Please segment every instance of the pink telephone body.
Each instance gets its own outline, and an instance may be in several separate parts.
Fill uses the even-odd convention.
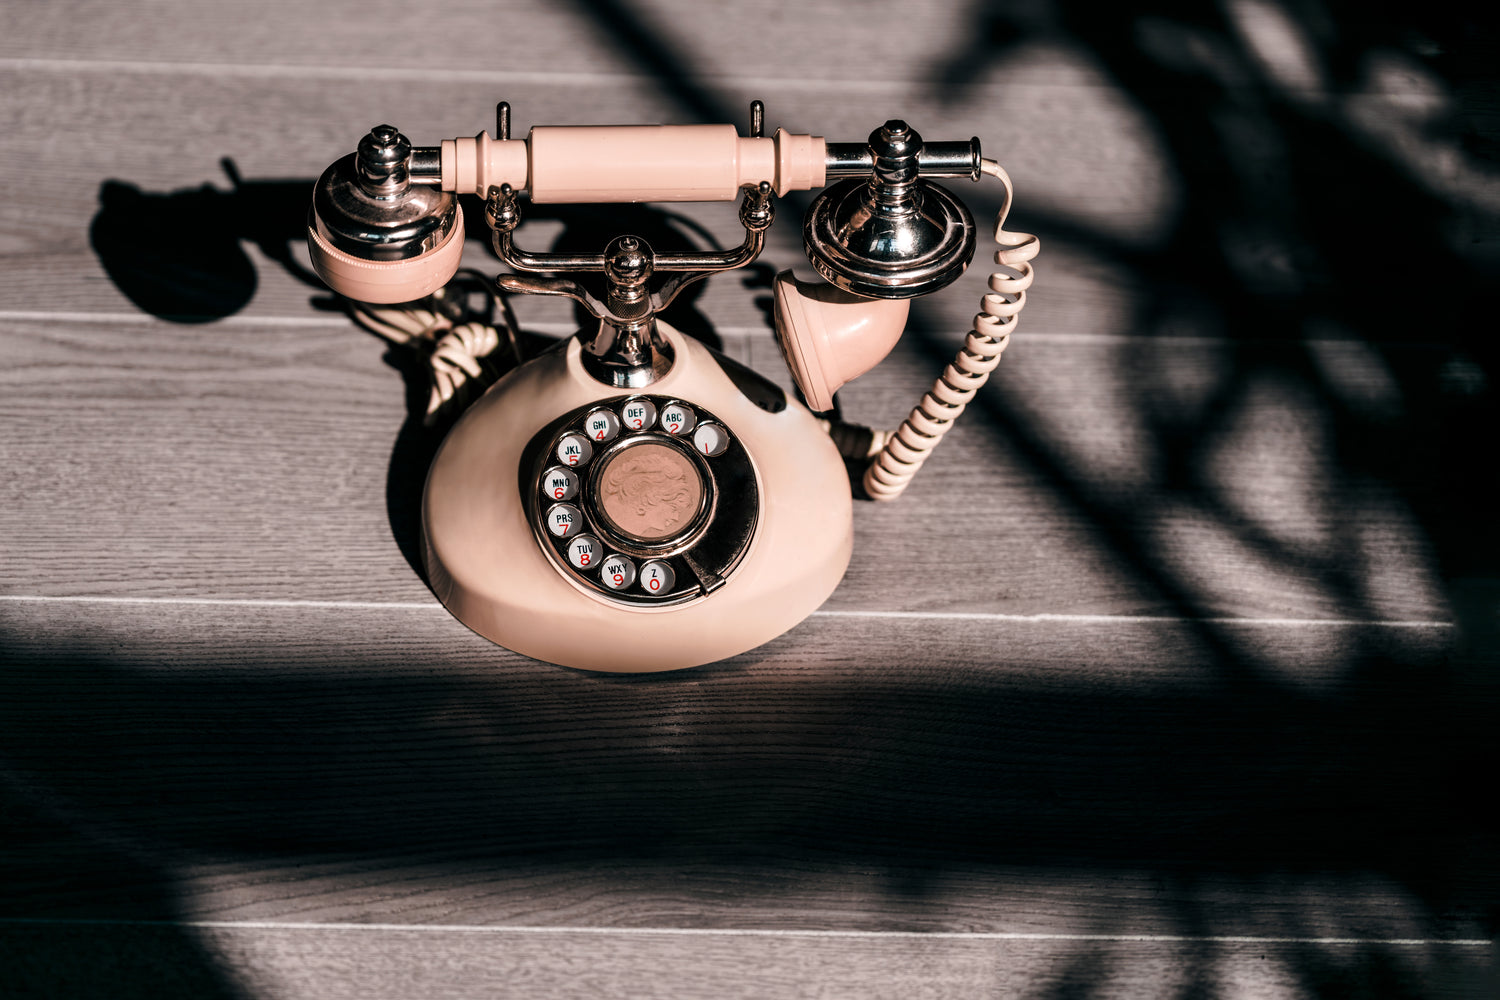
[[[791,629],[824,602],[842,579],[852,550],[852,492],[845,459],[868,462],[862,488],[873,500],[896,497],[999,360],[1031,282],[1036,237],[1003,231],[1011,186],[1002,169],[980,155],[979,140],[927,143],[901,121],[888,122],[861,144],[779,131],[767,138],[756,101],[748,137],[730,125],[535,127],[525,139],[510,139],[508,105],[499,105],[497,132],[416,149],[393,126],[378,126],[319,179],[309,217],[308,246],[319,276],[368,316],[421,310],[457,273],[464,240],[458,193],[482,198],[495,252],[514,271],[495,279],[500,292],[571,296],[598,322],[509,372],[466,410],[443,441],[429,472],[423,500],[423,552],[430,585],[443,604],[473,631],[521,654],[577,668],[624,672],[672,670],[722,659],[756,647]],[[877,364],[900,338],[911,298],[943,287],[963,273],[975,252],[975,226],[966,207],[930,177],[979,179],[984,173],[1000,178],[1007,192],[996,231],[998,269],[966,344],[897,432],[886,434],[819,420],[838,388]],[[774,216],[774,196],[822,187],[804,222],[804,245],[823,282],[800,282],[785,271],[775,279],[776,338],[807,405],[663,322],[657,315],[690,283],[756,260]],[[595,254],[532,253],[514,244],[523,194],[536,203],[741,200],[742,245],[723,251],[656,253],[639,237],[622,235]]]

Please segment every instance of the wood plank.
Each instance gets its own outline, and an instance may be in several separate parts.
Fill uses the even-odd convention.
[[[394,91],[373,91],[356,80],[240,79],[149,73],[37,72],[0,66],[0,98],[18,119],[0,163],[31,178],[26,197],[0,204],[1,259],[15,280],[0,288],[0,312],[175,310],[299,317],[322,290],[299,277],[307,193],[317,175],[377,120],[393,120],[422,143],[493,127],[491,99],[477,86],[441,81]],[[907,94],[903,112],[930,137],[992,136],[1021,193],[1013,225],[1046,233],[1050,294],[1034,299],[1027,323],[1055,332],[1128,332],[1138,289],[1135,277],[1098,252],[1148,240],[1174,209],[1149,129],[1097,86],[1036,83],[1045,99],[997,114],[983,100],[1002,91],[990,86],[956,101],[937,94]],[[513,96],[525,123],[691,120],[693,114],[646,79],[619,83],[564,83]],[[751,96],[764,97],[789,128],[857,140],[892,114],[890,94],[830,94],[793,82],[724,94],[716,120],[739,120]],[[736,279],[711,282],[698,307],[722,327],[764,326],[764,315]],[[798,220],[806,198],[788,199],[763,261],[766,268],[810,271],[801,251]],[[966,330],[986,285],[978,266],[955,288],[924,303],[937,322]],[[676,206],[672,210],[727,242],[738,242],[731,207]],[[984,230],[998,207],[998,186],[990,184],[962,188]],[[577,211],[564,214],[569,238],[600,243],[615,233]],[[484,246],[482,220],[473,214],[469,264],[497,269]],[[627,224],[668,239],[670,227],[660,214],[633,214]],[[551,208],[523,231],[534,245],[546,246],[562,229],[543,221]],[[231,160],[246,183],[235,190],[219,165]],[[1105,234],[1103,248],[1077,238],[1086,229]],[[1113,150],[1106,164],[1092,153],[1100,141]],[[187,253],[173,239],[193,241]]]
[[[1452,650],[1449,630],[1215,625],[1207,623],[876,620],[822,615],[761,649],[712,667],[666,675],[608,676],[546,666],[498,650],[432,609],[0,601],[0,741],[9,819],[0,916],[259,920],[1150,934],[1177,933],[1191,914],[1195,933],[1386,937],[1473,936],[1497,877],[1468,803],[1495,697],[1480,677],[1440,668]]]
[[[1030,321],[1051,332],[1218,332],[1243,326],[1246,316],[1221,314],[1212,303],[1269,291],[1266,261],[1241,256],[1276,255],[1281,237],[1239,247],[1233,234],[1201,234],[1180,226],[1184,212],[1222,213],[1223,163],[1176,163],[1144,101],[1154,93],[1127,94],[1076,50],[1023,47],[977,84],[960,89],[836,91],[792,79],[684,90],[647,75],[604,81],[561,78],[516,97],[519,127],[535,122],[739,119],[750,96],[768,97],[774,122],[856,140],[898,110],[931,137],[980,134],[1015,177],[1019,194],[1015,224],[1045,236],[1048,295],[1036,295]],[[439,78],[398,88],[370,88],[357,79],[215,76],[212,72],[120,71],[111,66],[91,74],[86,63],[0,67],[4,104],[18,120],[3,154],[9,171],[35,171],[26,196],[0,206],[12,257],[5,262],[21,281],[0,290],[0,309],[32,310],[40,300],[64,308],[116,311],[128,306],[86,250],[86,234],[107,180],[135,187],[232,221],[214,228],[221,241],[240,224],[279,248],[297,240],[306,196],[295,195],[375,121],[393,118],[421,142],[490,127],[490,97],[476,98],[485,85]],[[1376,90],[1351,97],[1345,127],[1377,146],[1399,169],[1453,180],[1430,191],[1477,225],[1477,242],[1488,232],[1473,191],[1482,178],[1465,162],[1455,175],[1448,153],[1407,133],[1409,94]],[[1320,232],[1317,251],[1355,290],[1365,288],[1361,267],[1370,234],[1351,224]],[[254,308],[281,315],[306,313],[307,288],[277,265],[258,260]],[[1346,337],[1351,315],[1383,339],[1400,332],[1358,306],[1357,296],[1325,316],[1322,301],[1307,324],[1279,322],[1266,328],[1275,336],[1299,336],[1322,329]],[[1297,178],[1313,201],[1337,196],[1352,168],[1392,167],[1345,156],[1300,165]],[[254,189],[217,204],[213,214],[187,195],[205,185],[228,187],[217,163],[228,156]],[[969,287],[931,304],[955,325],[965,324],[984,281],[978,272],[965,279]],[[773,267],[800,266],[795,227],[784,224],[765,261]],[[711,315],[730,327],[759,321],[736,290]],[[993,216],[997,201],[990,186],[966,190],[981,221]],[[721,232],[729,216],[721,207],[688,211]],[[266,232],[270,217],[284,222],[285,233]],[[1323,292],[1328,275],[1303,275]]]
[[[900,502],[857,505],[857,557],[831,607],[896,610],[1431,620],[1448,617],[1440,568],[1418,513],[1432,472],[1428,465],[1377,467],[1378,477],[1329,467],[1328,455],[1345,437],[1392,427],[1385,367],[1340,365],[1343,397],[1327,398],[1309,354],[1288,372],[1282,348],[1264,348],[1265,370],[1252,380],[1242,374],[1245,351],[1215,342],[1040,339],[1017,342],[997,377]],[[408,601],[427,598],[412,565],[421,481],[437,438],[406,428],[401,374],[384,361],[379,340],[352,327],[271,328],[30,322],[10,324],[0,337],[9,365],[0,375],[0,443],[13,474],[0,485],[4,591],[17,594],[98,594]],[[942,350],[918,333],[892,359],[846,392],[846,414],[879,426],[893,426],[922,392]],[[1208,420],[1190,455],[1202,479],[1181,485],[1163,461],[1162,399],[1175,399],[1183,429]],[[786,381],[775,347],[759,339],[730,341],[734,352]],[[1202,409],[1227,390],[1239,393],[1231,407]]]
[[[1082,611],[1114,610],[1141,611],[1193,604],[1192,610],[1228,614],[1443,617],[1443,600],[1436,587],[1433,557],[1412,521],[1410,489],[1398,486],[1396,496],[1382,495],[1378,486],[1374,495],[1353,497],[1353,509],[1362,513],[1359,524],[1373,518],[1371,537],[1332,542],[1333,556],[1324,559],[1319,550],[1329,550],[1328,535],[1349,513],[1338,509],[1342,496],[1320,505],[1321,498],[1291,497],[1290,513],[1299,526],[1286,530],[1282,522],[1288,504],[1276,489],[1259,489],[1246,505],[1209,496],[1194,498],[1186,505],[1164,506],[1160,523],[1126,531],[1123,543],[1134,572],[1153,552],[1166,551],[1174,564],[1179,554],[1192,565],[1187,579],[1174,579],[1176,565],[1151,568],[1150,593],[1142,594],[1135,579],[1106,583],[1113,596],[1101,602],[1092,592],[1074,600],[1059,587],[1032,587],[1023,579],[1007,589],[1028,599],[1027,609]],[[1054,405],[1056,389],[1078,395],[1075,374],[1065,366],[1056,372],[1056,379],[1023,371],[1015,384],[1023,394],[1031,384],[1041,386],[1044,398],[1019,408],[995,403],[991,395],[991,415],[1007,435],[1036,426],[1046,429],[1027,443],[1028,460],[1071,494],[1070,509],[1088,511],[1083,520],[1094,529],[1120,519],[1129,521],[1141,505],[1130,490],[1138,488],[1141,468],[1150,466],[1160,436],[1143,427],[1141,407],[1127,407],[1145,398],[1179,398],[1185,389],[1172,381],[1183,376],[1163,358],[1151,357],[1153,349],[1135,345],[1122,360],[1159,377],[1154,392],[1121,389],[1139,380],[1139,371],[1124,369],[1112,378],[1088,377],[1083,380],[1090,388],[1087,402],[1067,416],[1043,411]],[[1268,416],[1284,406],[1283,387],[1276,385],[1283,373],[1272,368],[1251,381],[1223,375],[1228,366],[1243,359],[1226,357],[1222,364],[1187,365],[1186,377],[1197,380],[1184,391],[1211,402],[1215,397],[1205,394],[1203,371],[1220,373],[1207,379],[1206,390],[1223,383],[1248,394],[1248,410],[1261,416],[1241,417],[1225,428],[1216,428],[1216,436],[1229,435],[1219,454],[1228,456],[1229,475],[1238,485],[1274,483],[1305,494],[1318,478],[1312,448],[1338,440],[1338,435],[1298,441],[1300,463],[1290,474],[1280,475],[1276,443],[1302,431],[1290,423],[1267,435],[1260,430],[1276,418]],[[162,149],[183,150],[180,144],[166,145],[146,140],[139,129],[126,130],[94,109],[119,104],[106,98],[134,98],[140,107],[165,108],[166,133],[202,123],[174,79],[155,79],[148,73],[141,78],[155,83],[142,97],[124,84],[118,94],[100,93],[91,83],[64,86],[57,76],[44,74],[35,81],[27,74],[14,91],[23,107],[62,103],[70,113],[61,120],[80,123],[77,148],[95,148],[84,140],[86,131],[101,129],[114,160],[138,158],[142,172],[170,179],[172,166],[162,162]],[[80,247],[76,242],[59,257],[26,239],[22,239],[20,259],[10,258],[16,280],[6,287],[16,290],[18,304],[32,307],[45,302],[47,310],[73,306],[89,309],[122,307],[119,294],[101,273],[89,277],[87,265],[79,266]],[[1055,287],[1050,296],[1038,295],[1027,317],[1027,329],[1109,330],[1131,328],[1133,307],[1106,292],[1093,296],[1076,294],[1079,287]],[[265,99],[261,120],[273,118],[268,109],[297,106],[301,115],[286,144],[277,143],[269,159],[271,174],[286,160],[287,151],[325,143],[330,120],[348,113],[334,94],[310,115],[288,85]],[[308,299],[318,297],[279,266],[251,253],[262,286],[244,315],[266,308],[277,318],[317,319],[318,314],[307,310]],[[893,424],[920,389],[922,376],[904,382],[898,391],[886,392],[885,371],[869,378],[850,393],[850,413],[871,423]],[[1389,420],[1369,417],[1374,412],[1389,412],[1389,400],[1401,392],[1391,393],[1381,369],[1386,360],[1378,356],[1353,375],[1354,390],[1374,397],[1354,401],[1365,420],[1361,427],[1379,435],[1389,430]],[[66,165],[59,171],[47,170],[48,184],[60,179],[54,195],[14,201],[34,220],[54,219],[57,207],[78,214],[78,192],[90,190],[96,180],[81,183]],[[1088,538],[1080,541],[1069,534],[1033,561],[1061,567],[1060,577],[1073,578],[1101,575]],[[701,311],[717,320],[739,317],[749,324],[760,319],[753,301],[734,283],[718,283],[705,294]],[[935,550],[922,540],[903,548],[895,565],[877,566],[879,577],[887,581],[909,571],[929,580],[947,565],[931,556]],[[949,312],[966,312],[969,295],[957,290],[933,308],[924,302],[916,333],[962,325]],[[247,98],[240,87],[210,82],[195,90],[196,99],[209,106],[227,106]],[[1247,590],[1214,567],[1225,560],[1233,571],[1262,579],[1268,566],[1276,580],[1273,595],[1253,584]],[[218,126],[209,132],[193,131],[180,139],[204,149],[204,161],[214,158],[205,144],[221,143],[226,132]],[[873,527],[888,538],[906,530],[897,513],[871,512]],[[1251,467],[1238,469],[1233,433],[1247,433],[1256,450]],[[1120,482],[1108,484],[1102,498],[1078,487],[1090,485],[1098,468],[1106,469]],[[1353,558],[1375,567],[1373,587],[1360,580],[1348,581]],[[41,156],[46,150],[74,146],[38,132],[30,140]],[[287,556],[275,571],[277,582],[299,571],[295,557]],[[1047,301],[1075,310],[1072,321],[1054,315],[1048,329]],[[452,106],[426,91],[405,99],[431,107]],[[1403,483],[1415,483],[1431,478],[1426,467],[1402,471]],[[1335,390],[1341,389],[1337,365],[1312,368],[1311,375],[1331,374]],[[1327,402],[1317,395],[1292,402],[1294,412]],[[963,503],[982,503],[995,494],[986,488],[972,494],[965,493]],[[1090,267],[1058,266],[1065,283],[1071,274],[1090,274]],[[1106,433],[1095,436],[1087,424],[1103,418]],[[175,565],[161,578],[169,583],[185,575]],[[1186,600],[1197,587],[1206,590],[1206,601]],[[1298,380],[1308,375],[1306,359],[1291,359],[1305,369],[1294,374]],[[1442,358],[1425,366],[1427,376],[1449,360]],[[379,496],[379,482],[360,492],[365,497]],[[1242,530],[1235,522],[1245,518],[1263,523]],[[90,167],[96,179],[105,169],[102,161]],[[944,446],[948,455],[960,447],[958,438]],[[55,550],[56,535],[44,540],[48,553]],[[407,585],[411,582],[399,564],[391,564]],[[1138,192],[1126,189],[1118,200],[1125,203]],[[770,353],[768,340],[755,349],[760,356]],[[48,235],[59,231],[50,224],[35,231]],[[1067,440],[1064,449],[1055,447],[1059,430]],[[340,596],[355,596],[348,586],[333,591]],[[1312,555],[1296,550],[1299,543],[1310,543]],[[1325,431],[1339,422],[1318,418]],[[1222,469],[1209,469],[1209,478],[1223,478]],[[1066,162],[1093,162],[1087,157],[1068,157]],[[1101,373],[1107,363],[1104,350],[1099,354]],[[1174,428],[1173,434],[1184,434],[1192,425]],[[612,91],[612,100],[625,101],[628,97]],[[953,531],[963,531],[962,522],[951,522]],[[939,362],[935,346],[928,364]],[[185,184],[194,176],[190,171],[182,175]],[[1202,499],[1215,505],[1203,511]],[[1112,552],[1106,561],[1115,562],[1119,555]],[[1007,373],[1019,364],[1007,361]],[[1086,265],[1088,254],[1074,260]],[[1200,406],[1189,399],[1188,411]],[[102,300],[93,293],[107,289]],[[1100,402],[1110,404],[1105,411],[1097,407]],[[1003,565],[1014,565],[1016,560],[1004,559]],[[559,313],[546,314],[556,323]],[[1084,182],[1081,186],[1092,191],[1095,186]],[[947,560],[954,549],[942,550]],[[265,143],[251,145],[264,152]],[[1028,514],[1022,512],[1021,523],[1027,523]],[[420,478],[419,468],[408,479]],[[935,598],[934,603],[947,600],[946,595]],[[26,231],[24,219],[16,228]],[[1214,458],[1222,467],[1226,459]],[[1423,389],[1434,395],[1430,384]],[[141,109],[133,117],[146,116]]]
[[[10,952],[9,982],[47,994],[213,998],[249,995],[280,998],[529,997],[740,997],[893,998],[1081,992],[1101,999],[1198,992],[1275,998],[1407,988],[1425,997],[1463,999],[1484,995],[1493,982],[1487,949],[1378,943],[1333,944],[1181,941],[1050,941],[912,937],[829,938],[792,936],[485,932],[481,935],[301,928],[186,928],[33,927],[0,929],[0,952]]]
[[[10,981],[55,994],[107,979],[160,996],[465,995],[525,979],[527,995],[588,991],[699,995],[726,969],[746,995],[792,992],[849,988],[851,995],[905,995],[908,973],[939,994],[1088,980],[1105,995],[1167,981],[1288,996],[1361,981],[1420,983],[1424,995],[1466,995],[1494,966],[1484,941],[1497,872],[1469,802],[1494,701],[1492,688],[1442,668],[1451,638],[1444,629],[1209,627],[1201,623],[852,621],[823,615],[764,649],[721,665],[672,675],[613,677],[548,667],[499,652],[432,610],[0,602],[0,758],[4,758],[0,947]]]
[[[652,73],[710,83],[722,76],[769,77],[786,74],[846,87],[850,81],[935,82],[940,57],[961,47],[972,30],[972,11],[933,2],[901,7],[899,16],[922,24],[901,46],[888,45],[889,21],[898,14],[893,0],[875,0],[862,18],[851,18],[842,5],[808,5],[792,13],[776,2],[720,5],[710,9],[682,0],[533,4],[518,0],[448,2],[437,12],[385,0],[361,3],[337,0],[310,7],[282,3],[185,19],[175,3],[127,2],[102,12],[86,2],[56,4],[12,24],[0,46],[2,56],[108,62],[120,60],[269,65],[319,70],[380,65],[405,84],[453,72],[559,78]],[[732,54],[723,62],[710,56],[717,50]],[[871,61],[867,53],[878,46],[883,58]]]

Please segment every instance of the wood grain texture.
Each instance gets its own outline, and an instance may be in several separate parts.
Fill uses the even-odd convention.
[[[21,120],[0,159],[34,178],[25,196],[0,206],[6,266],[16,279],[0,289],[0,310],[26,311],[45,301],[55,311],[122,312],[169,303],[188,313],[302,316],[325,291],[276,259],[305,265],[304,231],[307,192],[324,167],[352,147],[369,121],[394,120],[420,144],[494,128],[492,102],[472,84],[439,83],[375,95],[359,82],[220,78],[153,73],[36,73],[0,65],[0,98]],[[1089,194],[1067,201],[1077,226],[1122,224],[1143,233],[1169,211],[1143,124],[1112,139],[1116,148],[1133,149],[1140,163],[1104,170],[1081,148],[1050,149],[1029,166],[1020,151],[1007,151],[1006,162],[1029,201],[1012,222],[1033,228],[1054,184]],[[1127,332],[1135,298],[1130,275],[1065,237],[1047,250],[1055,263],[1051,295],[1034,302],[1027,323],[1052,332]],[[697,116],[658,95],[649,78],[614,83],[581,83],[534,89],[527,121],[541,124],[604,121],[685,121]],[[859,140],[891,113],[878,97],[854,102],[813,89],[782,84],[724,97],[722,120],[739,120],[752,96],[798,114],[786,127]],[[525,239],[541,247],[563,236],[599,247],[620,224],[642,228],[652,240],[698,238],[658,214],[627,213],[623,223],[548,207],[531,213]],[[694,304],[720,328],[764,327],[764,315],[735,275],[711,283]],[[934,138],[986,131],[979,109],[932,94],[908,114]],[[966,330],[986,285],[978,267],[950,292],[925,304],[935,321]],[[790,199],[761,264],[812,273],[800,249],[798,218],[805,199]],[[730,244],[739,242],[731,205],[686,205],[671,210]],[[964,186],[979,220],[992,220],[998,205],[999,186]],[[484,246],[483,218],[473,213],[467,264],[497,270]],[[1029,124],[1033,135],[1057,131],[1042,110],[1035,123],[1016,123],[1010,113],[991,130],[1003,136]],[[1098,107],[1095,131],[1115,122],[1108,107]],[[231,161],[244,182],[236,189],[220,165]],[[1063,94],[1089,98],[1094,89],[1061,87]],[[196,240],[191,254],[172,241]]]
[[[49,825],[16,844],[3,898],[7,915],[162,918],[161,906],[204,919],[762,927],[1171,934],[1192,907],[1198,933],[1343,936],[1428,937],[1435,915],[1446,933],[1472,922],[1488,876],[1436,847],[1465,822],[1464,788],[1487,710],[1472,679],[1435,680],[1452,647],[1451,630],[1092,622],[873,620],[822,614],[767,646],[714,667],[668,675],[598,675],[535,664],[459,629],[436,608],[261,608],[232,605],[0,602],[5,659],[0,741],[13,785]],[[60,874],[94,869],[123,853],[159,895],[138,894],[124,877],[98,886]]]
[[[63,58],[99,63],[123,60],[216,65],[280,66],[304,76],[359,68],[358,58],[386,50],[393,39],[401,39],[402,60],[390,69],[394,78],[417,83],[431,75],[516,76],[546,84],[641,73],[643,58],[667,56],[679,64],[658,67],[697,80],[727,77],[791,77],[837,87],[899,87],[910,82],[935,82],[943,57],[959,47],[973,24],[969,10],[931,1],[909,8],[890,0],[873,0],[862,18],[851,18],[841,4],[811,5],[794,13],[777,2],[748,2],[705,9],[686,0],[653,0],[647,3],[571,2],[538,5],[520,0],[446,2],[441,12],[421,11],[391,0],[357,3],[341,0],[309,7],[282,0],[249,8],[214,10],[188,22],[175,4],[145,1],[124,3],[102,18],[88,2],[62,3],[45,17],[17,18],[0,47],[0,55],[25,58]],[[922,31],[908,33],[906,46],[881,44],[896,14],[920,19]],[[828,37],[846,38],[847,45],[829,46]],[[883,55],[877,65],[868,56],[877,46]],[[733,62],[714,59],[720,52],[736,54]]]
[[[534,975],[549,995],[569,995],[567,968],[584,963],[579,989],[637,971],[629,956],[662,954],[663,967],[635,989],[659,996],[729,963],[756,993],[820,955],[792,996],[874,989],[829,967],[875,962],[870,975],[891,984],[923,953],[948,970],[930,981],[934,996],[982,986],[1091,976],[1128,996],[1145,976],[1288,996],[1347,980],[1471,983],[1486,960],[1435,941],[1481,939],[1494,876],[1471,830],[1468,790],[1484,782],[1475,759],[1494,706],[1472,679],[1444,672],[1449,630],[1241,626],[1232,656],[1221,632],[1188,623],[867,621],[821,616],[756,652],[701,671],[630,677],[563,671],[507,654],[457,627],[441,610],[7,602],[0,605],[0,737],[7,822],[0,913],[0,953],[52,991],[103,975],[146,989],[183,979],[178,995],[213,995],[202,982],[220,974],[255,997],[407,989],[396,970],[457,995]],[[816,937],[823,931],[1096,936],[1099,940],[1007,942]],[[813,930],[812,940],[677,936],[609,938],[607,928]],[[477,936],[463,928],[594,928],[593,934]],[[1254,945],[1255,964],[1218,936],[1310,939]],[[93,927],[99,920],[172,921],[173,927]],[[205,933],[180,920],[250,923]],[[377,924],[359,938],[325,923]],[[1143,934],[1191,940],[1128,943]],[[65,950],[90,961],[57,964]]]
[[[1430,469],[1391,467],[1377,480],[1329,472],[1328,451],[1392,423],[1381,406],[1399,409],[1382,358],[1364,358],[1358,346],[1324,348],[1368,363],[1340,365],[1344,398],[1318,393],[1318,355],[1305,348],[1228,346],[1214,341],[1019,340],[996,378],[906,496],[894,505],[860,504],[857,522],[858,556],[833,608],[1051,613],[1190,613],[1195,615],[1420,620],[1447,618],[1434,557],[1413,511]],[[0,575],[10,593],[186,595],[254,598],[416,600],[425,593],[411,566],[420,483],[438,438],[408,424],[401,375],[377,339],[350,326],[221,329],[165,324],[27,323],[0,333],[6,356],[3,443],[16,474],[2,488],[7,557]],[[845,413],[878,426],[894,426],[921,394],[952,340],[917,335],[896,357],[846,392]],[[731,352],[786,381],[775,348],[765,335],[726,341]],[[1196,481],[1179,485],[1163,466],[1181,446],[1164,433],[1176,424],[1204,430],[1183,452]],[[1393,363],[1430,363],[1442,353],[1417,350],[1393,355]],[[1204,409],[1234,384],[1241,397],[1230,409]],[[954,563],[965,565],[961,586],[944,584]],[[1267,363],[1263,379],[1246,374],[1245,360]]]
[[[1413,946],[1323,945],[1309,964],[1310,945],[1269,943],[1111,942],[645,934],[505,933],[435,937],[419,931],[295,928],[187,928],[8,928],[21,960],[11,970],[23,986],[31,972],[56,962],[59,955],[104,957],[118,970],[144,973],[177,996],[191,988],[206,999],[229,996],[366,998],[435,997],[681,998],[786,996],[860,1000],[988,995],[1134,997],[1198,989],[1228,996],[1294,997],[1334,990],[1413,989],[1427,997],[1464,1000],[1481,995],[1492,983],[1484,950]],[[90,976],[91,963],[73,964],[67,987],[85,992],[104,984],[115,996],[153,995],[115,992],[122,979]],[[1378,976],[1359,971],[1372,956],[1381,967]],[[210,969],[195,969],[188,957],[212,961]],[[186,960],[175,964],[162,959],[175,954]],[[243,995],[225,984],[230,975]]]
[[[0,627],[0,995],[216,998],[434,996],[1492,996],[1500,870],[1481,804],[1495,765],[1497,543],[1493,528],[1496,353],[1468,319],[1490,295],[1499,229],[1486,157],[1494,129],[1484,37],[1445,51],[1447,25],[1424,7],[1385,21],[1333,3],[1331,33],[1274,4],[1076,10],[1059,5],[688,3],[684,0],[186,7],[137,1],[16,6],[0,19]],[[1043,235],[1037,290],[998,374],[898,504],[857,506],[855,562],[827,607],[767,647],[697,671],[645,677],[593,675],[534,663],[479,640],[437,606],[414,567],[417,490],[437,439],[409,419],[425,376],[344,318],[308,273],[300,233],[312,179],[374,122],[391,119],[421,144],[490,127],[494,100],[511,101],[517,124],[742,120],[750,98],[766,100],[769,124],[849,140],[898,115],[932,138],[979,136],[1017,181],[1016,227]],[[966,329],[985,281],[982,258],[953,289],[921,301],[894,358],[841,394],[849,419],[894,427]],[[793,197],[757,270],[712,280],[673,320],[786,384],[765,320],[768,275],[803,262]],[[531,211],[527,245],[590,248],[626,229],[662,246],[737,241],[731,206]],[[518,302],[527,329],[558,336],[574,322],[564,304]],[[493,272],[480,218],[471,211],[466,263]],[[999,189],[958,185],[985,231]]]

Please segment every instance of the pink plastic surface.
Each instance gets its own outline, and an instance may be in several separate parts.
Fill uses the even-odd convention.
[[[313,225],[308,228],[308,242],[310,258],[317,273],[335,292],[355,300],[379,304],[408,302],[428,295],[445,285],[455,274],[460,264],[464,243],[464,229],[461,213],[456,216],[454,227],[442,243],[418,257],[400,261],[379,262],[360,259],[333,247]]]
[[[852,547],[852,505],[846,469],[826,432],[806,409],[792,401],[781,413],[767,413],[745,397],[701,344],[661,325],[676,354],[672,370],[646,391],[672,397],[715,414],[746,449],[755,467],[761,501],[758,524],[749,550],[718,591],[672,607],[625,607],[586,588],[552,562],[535,537],[520,498],[521,451],[536,431],[570,410],[604,398],[624,398],[628,393],[606,389],[582,370],[577,339],[511,372],[468,410],[444,442],[428,474],[423,513],[425,559],[432,588],[452,613],[471,629],[508,648],[539,659],[598,671],[639,672],[670,670],[725,658],[755,647],[792,628],[825,601],[845,573]]]
[[[541,126],[533,128],[526,140],[494,140],[486,133],[441,143],[442,189],[486,196],[490,188],[506,184],[517,190],[528,190],[536,203],[717,201],[737,198],[743,186],[769,182],[778,195],[822,186],[826,179],[824,138],[778,131],[773,138],[741,138],[732,125],[670,126]]]
[[[891,351],[906,326],[910,299],[887,300],[861,297],[823,282],[802,282],[789,271],[782,271],[774,281],[775,326],[778,343],[796,381],[814,410],[824,411],[832,408],[834,391],[875,366]]]

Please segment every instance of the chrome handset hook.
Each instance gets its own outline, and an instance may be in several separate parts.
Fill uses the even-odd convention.
[[[958,175],[972,164],[977,178],[978,142],[933,144],[942,148],[930,154],[920,135],[903,121],[893,119],[871,133],[868,142],[868,174],[843,180],[825,189],[811,205],[804,223],[804,245],[810,261],[823,279],[849,292],[874,298],[897,299],[925,295],[958,279],[973,258],[977,236],[972,216],[962,201],[922,175]]]
[[[747,188],[738,215],[746,234],[741,246],[728,250],[655,252],[643,238],[627,235],[613,239],[602,254],[571,254],[529,251],[516,246],[512,234],[522,219],[517,193],[508,185],[490,189],[484,215],[492,231],[492,247],[503,262],[522,274],[501,274],[495,280],[502,291],[570,297],[601,322],[593,337],[585,342],[584,364],[602,382],[616,387],[641,388],[659,379],[671,366],[671,347],[656,334],[655,317],[688,286],[714,274],[748,265],[760,255],[775,214],[771,185],[762,181],[757,187]],[[535,277],[539,272],[560,275],[602,274],[605,280],[603,294],[597,294],[582,282],[568,277]],[[658,271],[671,275],[652,289],[649,282]]]

